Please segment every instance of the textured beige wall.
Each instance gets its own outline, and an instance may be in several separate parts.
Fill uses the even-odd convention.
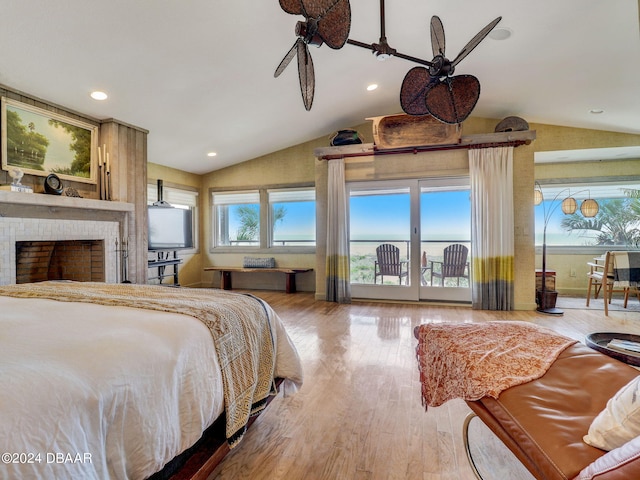
[[[538,139],[535,143],[536,151],[548,151],[629,146],[640,146],[640,135],[544,125],[534,125],[538,132]],[[574,163],[540,164],[535,167],[535,176],[538,181],[557,181],[590,178],[601,180],[640,179],[640,158],[616,161],[594,161]],[[588,281],[586,274],[589,270],[587,263],[600,254],[596,249],[593,254],[573,254],[569,252],[557,253],[547,252],[547,267],[556,271],[556,288],[560,294],[585,295]],[[541,269],[542,255],[538,253],[535,258],[535,266]]]
[[[328,136],[317,139],[236,165],[200,176],[201,246],[199,262],[192,272],[202,285],[218,285],[218,274],[202,271],[202,267],[209,265],[240,265],[245,253],[218,253],[211,247],[211,225],[210,192],[217,189],[242,189],[258,187],[315,184],[317,199],[317,241],[316,254],[301,254],[287,253],[274,255],[279,265],[309,267],[316,269],[315,275],[300,277],[298,285],[300,290],[316,291],[316,298],[324,298],[325,226],[327,168],[326,162],[315,160],[313,149],[329,145]],[[634,135],[538,124],[531,124],[530,129],[537,131],[537,138],[531,145],[518,147],[514,151],[515,267],[515,304],[517,309],[535,309],[535,278],[532,271],[541,264],[534,247],[534,210],[532,194],[535,178],[575,178],[578,171],[580,177],[591,177],[640,175],[640,161],[608,162],[589,162],[583,165],[541,165],[534,168],[534,153],[538,151],[640,145],[640,135]],[[468,158],[465,150],[421,153],[416,155],[404,155],[365,157],[347,160],[346,174],[349,181],[468,174]],[[559,272],[558,289],[586,290],[585,267],[589,255],[566,256],[556,259],[549,255],[550,268],[557,268]],[[285,280],[266,274],[249,279],[234,278],[234,285],[282,289]],[[463,135],[492,133],[499,119],[470,118],[463,124]],[[353,127],[364,137],[365,143],[372,141],[370,121]],[[150,165],[149,178],[163,174],[168,183],[170,170]],[[174,183],[197,184],[195,179],[187,180],[182,179]],[[572,270],[577,274],[571,277]]]
[[[287,267],[316,268],[315,253],[275,252],[268,249],[238,250],[234,253],[225,252],[211,247],[212,243],[211,207],[210,202],[212,191],[219,190],[262,188],[266,187],[275,188],[286,186],[301,185],[313,186],[315,182],[315,159],[313,152],[315,148],[328,145],[328,138],[321,138],[298,145],[207,174],[202,176],[201,205],[203,214],[202,229],[203,234],[202,253],[202,267],[214,265],[219,266],[241,266],[245,255],[274,256],[278,266]],[[233,274],[233,286],[239,288],[248,287],[262,289],[270,289],[285,290],[285,275],[267,274]],[[315,291],[315,277],[311,272],[296,276],[297,289],[301,291]],[[201,268],[201,285],[206,286],[219,286],[220,276],[219,272],[204,272]]]
[[[538,135],[535,147],[535,151],[548,151],[582,149],[614,147],[629,146],[639,146],[640,135],[567,127],[539,124],[531,124],[530,128],[536,130]]]
[[[199,194],[199,216],[197,220],[199,227],[200,225],[198,243],[196,253],[192,254],[179,253],[179,257],[183,259],[183,263],[179,267],[179,280],[181,285],[187,287],[197,287],[201,285],[203,244],[203,230],[201,226],[203,225],[204,212],[202,206],[202,176],[186,172],[176,169],[152,163],[148,163],[147,179],[149,183],[156,183],[158,179],[162,179],[165,186],[186,187],[189,189],[196,189]],[[167,278],[164,283],[170,282],[172,278]],[[168,267],[168,271],[172,271],[172,267]],[[157,275],[153,271],[152,275]]]
[[[534,153],[537,140],[528,145],[521,146],[514,149],[514,178],[513,182],[514,200],[514,300],[515,310],[528,310],[535,309],[535,287],[534,262],[535,248],[534,244],[535,222],[533,203],[534,175]],[[535,131],[535,126],[530,128]]]
[[[177,169],[149,162],[147,174],[148,182],[153,183],[161,178],[166,185],[172,184],[178,186],[184,186],[199,189],[201,188],[202,180],[202,175],[194,174]]]
[[[534,216],[531,193],[534,187],[533,144],[526,146],[521,146],[514,149],[514,160],[515,258],[514,301],[516,309],[535,309],[534,291],[535,287],[534,266]],[[370,156],[345,159],[345,175],[347,181],[383,180],[468,175],[469,171],[468,151],[465,149],[424,152],[413,154]],[[324,235],[325,216],[320,217],[321,210],[326,210],[326,187],[327,177],[326,166],[318,165],[316,178],[317,198],[323,204],[318,206],[318,232]],[[499,120],[478,118],[470,118],[464,123],[462,134],[467,135],[493,132]],[[317,257],[316,298],[324,298],[326,290],[323,282],[325,257],[324,248],[318,248]],[[369,134],[371,127],[370,123],[355,127],[362,133]]]

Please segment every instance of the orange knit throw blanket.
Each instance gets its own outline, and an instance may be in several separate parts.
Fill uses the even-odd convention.
[[[416,327],[415,332],[418,342],[416,351],[422,386],[422,398],[424,406],[439,406],[451,399],[458,398],[473,401],[488,395],[496,399],[503,390],[541,377],[564,349],[577,342],[545,328],[519,321],[493,321],[495,322],[456,324],[452,323],[436,324],[424,324]]]

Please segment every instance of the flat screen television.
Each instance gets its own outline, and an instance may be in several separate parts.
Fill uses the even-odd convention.
[[[194,248],[193,237],[193,226],[192,211],[187,209],[177,208],[169,206],[150,205],[148,208],[148,250],[173,250]]]

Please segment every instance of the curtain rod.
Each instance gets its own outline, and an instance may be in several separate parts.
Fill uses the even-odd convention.
[[[395,154],[415,154],[423,152],[452,150],[490,148],[509,146],[517,147],[523,145],[531,144],[531,140],[516,140],[507,142],[495,142],[471,144],[436,145],[426,146],[420,146],[378,150],[374,147],[370,150],[365,150],[353,152],[348,152],[329,154],[324,154],[318,157],[319,160],[329,160],[341,158],[346,158],[368,156],[390,155]]]
[[[463,135],[457,144],[443,144],[402,147],[378,150],[374,143],[324,147],[314,149],[314,155],[321,160],[328,160],[342,158],[396,154],[415,154],[422,152],[477,148],[490,148],[504,146],[515,146],[528,145],[537,138],[535,129],[526,131],[500,132],[483,134]]]

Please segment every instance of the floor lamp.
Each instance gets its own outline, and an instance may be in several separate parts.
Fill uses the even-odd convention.
[[[565,312],[555,306],[555,298],[552,303],[547,301],[546,277],[546,234],[549,221],[552,215],[560,205],[564,214],[572,214],[576,212],[577,208],[577,201],[571,195],[569,188],[562,189],[555,195],[548,210],[544,202],[544,197],[541,186],[536,180],[534,194],[534,205],[543,205],[544,219],[542,257],[542,281],[537,310],[539,312],[552,315],[561,315]],[[588,218],[595,217],[599,210],[599,206],[594,199],[588,198],[581,203],[580,210],[583,216]],[[556,202],[566,191],[569,195],[560,203]],[[589,192],[587,190],[583,190],[575,193]],[[553,293],[557,296],[557,291]]]

